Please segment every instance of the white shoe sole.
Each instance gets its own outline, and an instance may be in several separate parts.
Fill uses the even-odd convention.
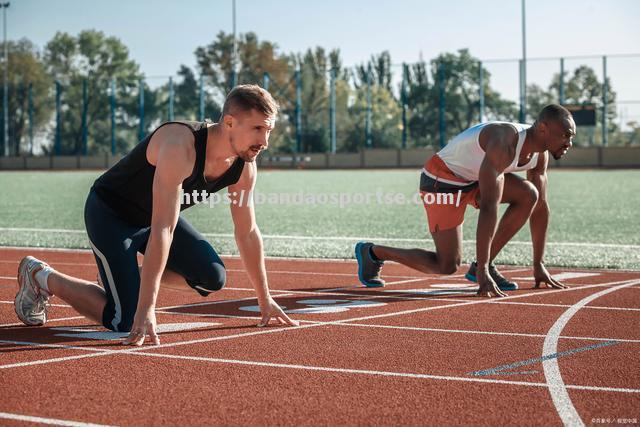
[[[42,322],[31,322],[27,319],[23,317],[21,313],[19,312],[18,307],[22,307],[22,303],[25,294],[31,286],[29,282],[27,267],[28,262],[33,258],[31,257],[25,257],[20,263],[18,269],[18,281],[19,289],[16,295],[14,303],[14,309],[18,317],[25,325],[30,326],[40,326],[46,324],[46,319]],[[26,277],[24,276],[26,273]]]

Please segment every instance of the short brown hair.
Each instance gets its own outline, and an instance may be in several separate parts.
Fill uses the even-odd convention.
[[[243,111],[255,110],[268,116],[275,116],[278,111],[278,105],[269,92],[257,85],[238,85],[230,91],[226,98],[223,106],[222,115],[229,114],[233,114],[233,112],[238,110]]]

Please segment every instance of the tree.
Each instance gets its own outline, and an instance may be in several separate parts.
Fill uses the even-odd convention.
[[[195,121],[200,119],[200,82],[193,70],[185,65],[181,65],[177,73],[178,79],[174,81],[174,115],[176,120],[190,120]],[[158,122],[167,121],[169,90],[169,83],[166,84],[157,89],[155,96],[156,100],[155,108]],[[206,118],[217,121],[221,113],[221,106],[213,98],[212,94],[205,90],[204,96],[205,98],[204,113]]]
[[[377,55],[373,55],[368,63],[356,66],[352,73],[353,88],[349,94],[352,101],[347,110],[348,114],[346,121],[349,127],[346,133],[346,139],[342,141],[341,150],[354,151],[366,147],[366,128],[367,102],[369,87],[371,87],[371,145],[375,148],[385,148],[398,147],[401,139],[400,127],[401,123],[400,115],[401,111],[400,106],[391,89],[393,75],[391,67],[391,58],[388,51],[384,51]]]
[[[356,66],[354,74],[354,83],[357,88],[367,85],[367,76],[370,67],[371,73],[371,84],[385,88],[388,92],[392,92],[392,80],[391,59],[389,51],[384,51],[378,55],[373,55],[368,63]]]
[[[407,82],[407,102],[410,112],[408,123],[410,137],[416,146],[437,145],[439,140],[440,100],[441,85],[444,91],[445,141],[478,122],[480,109],[479,96],[480,83],[479,78],[479,60],[471,56],[467,49],[462,49],[455,53],[445,53],[432,60],[429,69],[426,63],[422,61],[409,67]],[[483,68],[483,86],[486,120],[510,120],[516,116],[516,108],[513,102],[503,99],[490,85],[491,74]]]
[[[543,88],[536,84],[527,85],[527,114],[529,122],[533,122],[537,118],[537,114],[547,105],[556,102],[551,91],[545,91]]]
[[[40,133],[43,127],[50,118],[51,104],[48,91],[51,86],[51,79],[47,75],[36,48],[32,42],[26,39],[22,39],[16,42],[8,42],[7,48],[8,52],[8,103],[9,107],[8,128],[10,146],[10,153],[17,156],[22,152],[29,152],[33,149],[29,145],[29,127],[33,126],[34,132]],[[29,94],[30,90],[32,95],[32,113],[33,123],[29,123]],[[4,131],[1,136],[4,140]]]
[[[84,30],[77,37],[58,32],[45,48],[44,60],[48,73],[61,83],[64,106],[62,110],[61,148],[62,154],[75,154],[81,152],[82,136],[83,81],[87,82],[88,151],[91,155],[110,151],[110,134],[111,130],[109,98],[109,90],[112,78],[116,80],[116,89],[118,132],[116,136],[117,148],[121,152],[129,150],[133,141],[137,140],[136,133],[138,122],[137,110],[138,82],[142,76],[137,63],[130,59],[127,47],[115,37],[107,37],[101,32],[93,30]]]
[[[260,41],[255,33],[249,32],[238,37],[237,45],[238,53],[238,67],[237,84],[262,84],[264,73],[269,73],[269,89],[280,106],[280,117],[276,124],[276,130],[269,144],[273,150],[286,151],[291,151],[295,143],[295,127],[291,125],[294,121],[295,86],[294,75],[296,60],[295,56],[278,53],[276,44],[266,41]],[[197,48],[195,53],[199,71],[215,89],[217,95],[216,99],[222,100],[231,87],[233,47],[233,35],[220,32],[214,41],[207,45]]]
[[[325,152],[329,144],[329,135],[327,131],[328,105],[329,90],[327,77],[328,73],[328,60],[325,50],[319,46],[314,50],[308,49],[306,53],[299,59],[301,75],[302,135],[302,152]]]
[[[269,73],[270,79],[276,85],[283,86],[288,82],[293,71],[295,61],[293,57],[277,53],[277,44],[266,41],[260,41],[255,33],[249,32],[238,37],[237,45],[238,55],[237,83],[262,84],[264,72]],[[217,88],[223,96],[230,90],[231,86],[233,47],[233,35],[220,31],[215,40],[205,46],[198,47],[195,52],[197,62],[199,70],[208,80],[208,82]]]
[[[372,86],[371,91],[372,116],[371,125],[371,142],[373,148],[399,148],[401,139],[401,108],[391,92],[380,86]],[[341,151],[357,151],[365,146],[366,140],[367,86],[358,88],[354,91],[355,101],[349,109],[350,129],[346,139],[340,147]]]
[[[573,73],[565,83],[564,91],[565,95],[564,104],[595,104],[598,108],[596,116],[601,118],[603,86],[594,70],[586,65],[582,65],[575,69]],[[527,108],[529,121],[534,121],[539,111],[545,106],[551,103],[558,102],[560,89],[560,79],[559,74],[555,74],[546,92],[539,86],[534,84],[527,87]],[[607,79],[607,127],[611,135],[611,142],[624,141],[615,122],[616,114],[615,104],[616,94],[612,88],[611,81]],[[575,143],[580,144],[601,142],[601,132],[602,126],[601,119],[596,119],[596,127],[587,127],[579,130]]]

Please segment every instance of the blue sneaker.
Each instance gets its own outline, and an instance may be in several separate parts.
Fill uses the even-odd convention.
[[[502,275],[497,269],[493,263],[489,263],[489,273],[492,278],[500,290],[505,291],[513,291],[518,289],[518,284],[509,280]],[[465,275],[465,278],[472,282],[478,283],[477,282],[476,272],[477,268],[477,262],[472,262],[468,271]]]
[[[380,277],[380,272],[384,262],[382,261],[376,261],[371,257],[370,250],[373,245],[371,242],[358,242],[355,247],[355,255],[358,262],[358,276],[359,280],[364,286],[372,288],[379,287],[384,287],[385,283]]]

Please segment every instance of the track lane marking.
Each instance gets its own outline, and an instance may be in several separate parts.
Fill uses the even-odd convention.
[[[418,243],[423,243],[427,242],[431,243],[431,239],[427,236],[421,239],[410,238],[374,237],[342,236],[313,236],[291,235],[271,235],[265,234],[262,238],[292,240],[350,241],[356,242],[364,240],[369,241],[395,242]],[[622,244],[591,242],[547,242],[547,246],[591,247],[621,249],[640,249],[640,245],[632,244]],[[86,234],[86,230],[82,229],[31,228],[15,227],[0,227],[0,232],[34,232],[60,234],[58,233],[81,234]],[[235,238],[234,234],[230,233],[202,233],[204,237],[225,238]],[[510,241],[509,243],[515,245],[531,245],[531,241]],[[470,244],[475,244],[476,240],[463,240],[463,243]]]
[[[571,400],[561,374],[557,358],[552,358],[543,361],[543,369],[550,395],[562,422],[565,426],[569,425],[574,426],[585,426],[583,422]],[[636,280],[597,292],[582,299],[573,305],[560,316],[548,332],[544,342],[542,352],[543,356],[556,353],[559,339],[562,331],[576,313],[583,307],[592,301],[600,297],[626,287],[640,283],[640,281]]]
[[[108,427],[105,425],[73,421],[53,418],[38,417],[12,413],[0,412],[0,418],[5,419],[51,425],[65,426],[78,427]]]
[[[480,299],[463,303],[428,307],[420,309],[408,310],[377,315],[366,316],[355,318],[351,318],[330,322],[303,325],[296,327],[283,327],[219,337],[211,337],[207,338],[182,341],[154,346],[154,348],[164,348],[181,346],[250,336],[284,332],[334,324],[339,324],[392,316],[408,314],[425,311],[429,311],[451,307],[492,303],[492,300],[486,299]],[[112,353],[108,352],[103,354],[96,354],[69,356],[62,358],[45,359],[34,361],[17,363],[6,365],[0,365],[0,369],[4,369],[16,367],[36,365],[99,356]],[[585,287],[579,288],[559,289],[546,291],[546,294],[562,292],[570,292],[575,289],[580,289],[597,287],[612,286],[618,284],[631,282],[627,281],[613,282],[595,285],[588,285]],[[114,351],[122,354],[141,351],[146,347],[140,347],[135,349]],[[512,299],[525,297],[538,294],[538,292],[531,293],[505,297]],[[640,281],[630,281],[635,283]]]

